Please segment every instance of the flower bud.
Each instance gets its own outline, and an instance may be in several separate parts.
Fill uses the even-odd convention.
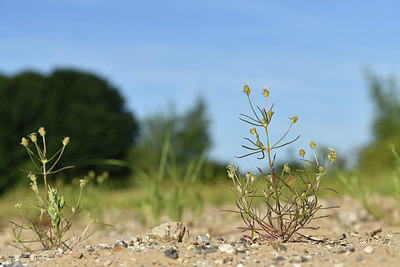
[[[263,89],[262,95],[266,98],[269,96],[269,92],[268,87],[264,88]]]
[[[267,121],[264,119],[262,119],[261,122],[263,127],[267,127],[268,125]]]
[[[336,159],[336,153],[334,149],[333,148],[329,148],[330,152],[328,154],[328,159],[330,159],[333,163]]]
[[[86,180],[82,179],[80,179],[79,183],[80,181],[80,187],[82,188],[86,186]]]
[[[315,149],[316,145],[313,141],[309,141],[309,144],[312,149]]]
[[[28,138],[27,140],[24,136],[21,140],[21,143],[19,143],[25,147],[28,147]]]
[[[33,134],[29,134],[31,135],[29,136],[32,142],[36,143],[37,141],[37,137],[36,133],[31,133]]]
[[[295,116],[291,118],[290,117],[290,122],[293,124],[297,122],[298,118],[299,117]]]
[[[284,164],[284,170],[287,174],[288,173],[290,172],[290,168],[288,164],[286,164],[288,163]]]
[[[245,83],[244,86],[243,92],[247,95],[249,95],[251,91],[247,83]]]
[[[69,137],[65,137],[62,142],[65,147],[68,143],[69,143],[70,139]]]
[[[299,154],[300,156],[304,158],[305,154],[305,153],[304,149],[300,148],[299,150],[298,148]]]
[[[250,133],[254,135],[255,133],[256,135],[256,129],[252,127],[250,130]]]
[[[37,179],[35,174],[31,173],[28,174],[28,179],[29,177],[32,182],[36,182]]]
[[[273,114],[272,110],[269,110],[267,114],[268,117],[271,118]]]
[[[45,127],[41,127],[38,131],[38,132],[43,138],[45,136],[46,132],[44,128]]]
[[[16,208],[21,209],[22,205],[22,203],[18,203],[13,206]]]

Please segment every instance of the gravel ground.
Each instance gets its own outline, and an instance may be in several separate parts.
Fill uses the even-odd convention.
[[[35,253],[23,253],[6,244],[12,240],[10,228],[4,228],[0,234],[0,266],[160,266],[217,266],[221,265],[240,266],[400,266],[400,226],[391,226],[368,215],[356,200],[345,197],[339,200],[326,200],[326,205],[340,205],[341,209],[329,210],[331,217],[315,221],[313,226],[320,226],[318,230],[301,232],[310,238],[304,238],[297,242],[258,244],[250,244],[244,241],[236,227],[241,225],[240,220],[235,214],[220,211],[214,207],[207,207],[201,219],[186,218],[181,222],[166,222],[155,228],[143,226],[136,219],[134,215],[127,212],[110,213],[107,217],[116,228],[100,228],[88,239],[70,251],[56,250],[39,251]],[[381,203],[395,217],[398,211],[389,200],[381,199]]]

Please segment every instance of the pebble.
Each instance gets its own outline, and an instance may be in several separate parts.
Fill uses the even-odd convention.
[[[221,265],[225,263],[226,262],[222,259],[218,259],[213,262],[216,264]]]
[[[11,267],[24,267],[24,265],[19,261],[17,261],[11,264],[7,265],[4,266]]]
[[[161,225],[154,228],[148,233],[148,237],[151,238],[156,239],[154,240],[160,239],[168,241],[175,241],[182,242],[182,240],[184,236],[187,231],[187,228],[180,222],[168,222],[161,224]]]
[[[120,247],[122,247],[127,248],[128,246],[128,244],[123,240],[118,240],[115,244],[115,246]]]
[[[374,248],[370,246],[368,246],[364,248],[364,252],[368,254],[372,254],[374,252]]]
[[[197,241],[201,244],[203,244],[208,245],[212,243],[212,239],[211,241],[209,234],[204,234],[202,235],[201,235],[197,237]]]
[[[344,233],[337,239],[340,240],[346,239],[346,234]]]
[[[103,265],[105,267],[106,267],[112,264],[112,261],[110,260],[108,260],[104,262]]]
[[[287,251],[287,248],[283,245],[279,243],[273,243],[271,244],[273,248],[277,251]]]
[[[81,259],[83,256],[83,254],[78,252],[72,252],[71,255],[73,258]]]
[[[358,254],[356,258],[357,261],[363,261],[364,259],[363,255],[362,254]]]
[[[217,251],[216,248],[217,247],[207,247],[203,245],[199,246],[197,246],[196,249],[195,253],[198,254],[204,254],[204,255],[206,254],[213,253]]]
[[[225,252],[229,254],[237,253],[236,252],[236,250],[231,246],[233,245],[227,244],[223,244],[219,246],[218,245],[218,249],[222,252]]]
[[[176,259],[178,258],[178,254],[176,249],[170,248],[172,249],[165,250],[164,252],[165,256],[172,259]]]
[[[28,254],[22,253],[20,257],[21,258],[30,258],[30,255]]]

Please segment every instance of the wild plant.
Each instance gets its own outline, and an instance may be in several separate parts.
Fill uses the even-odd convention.
[[[48,184],[48,176],[73,167],[74,166],[68,166],[56,169],[56,166],[59,162],[66,148],[70,141],[70,137],[65,137],[62,141],[62,147],[53,155],[49,158],[46,143],[46,131],[42,126],[38,131],[39,136],[35,133],[31,133],[27,138],[23,137],[21,143],[26,150],[35,168],[34,171],[21,170],[27,173],[30,180],[30,186],[35,194],[38,204],[29,203],[28,207],[32,207],[39,212],[36,217],[32,217],[29,213],[29,208],[23,208],[23,204],[19,203],[14,206],[19,209],[22,219],[22,223],[20,224],[13,222],[14,243],[12,245],[23,250],[30,251],[33,244],[39,243],[44,248],[48,249],[53,248],[59,248],[68,249],[77,243],[83,240],[87,236],[89,227],[94,221],[89,212],[87,213],[90,222],[79,236],[75,236],[75,242],[70,243],[66,235],[71,230],[72,222],[72,218],[82,210],[80,205],[83,192],[87,182],[84,178],[79,181],[79,191],[77,199],[69,206],[63,196],[61,196],[56,188]],[[38,177],[43,177],[43,190],[39,184]],[[33,143],[35,149],[30,149],[29,140]],[[33,238],[31,234],[26,234],[25,231],[33,233]],[[41,147],[38,139],[41,139]],[[69,207],[69,212],[65,209]]]
[[[166,214],[170,219],[178,221],[182,219],[184,210],[190,206],[198,215],[202,212],[203,202],[199,180],[200,173],[204,162],[205,157],[204,153],[197,158],[186,164],[178,163],[173,150],[170,145],[169,136],[167,133],[163,146],[159,165],[157,175],[151,175],[139,169],[135,169],[147,189],[149,198],[147,201],[151,208],[153,223],[159,223],[161,215]]]
[[[286,163],[281,173],[275,172],[275,162],[276,154],[272,156],[273,151],[295,142],[299,137],[283,144],[283,141],[293,126],[298,120],[297,116],[291,117],[289,127],[279,140],[273,143],[270,139],[270,124],[274,113],[272,109],[274,105],[268,106],[269,88],[263,88],[262,94],[265,99],[265,108],[253,107],[250,97],[250,88],[246,83],[243,90],[248,99],[253,116],[241,114],[240,119],[251,126],[250,130],[253,140],[245,138],[251,145],[241,145],[250,152],[240,157],[241,158],[258,154],[260,160],[266,158],[267,172],[258,167],[259,175],[249,172],[242,173],[231,164],[227,168],[227,172],[233,183],[230,187],[236,198],[236,204],[238,211],[232,211],[240,214],[245,226],[237,228],[243,231],[249,231],[251,235],[243,235],[252,242],[259,241],[272,241],[277,240],[285,242],[297,237],[303,236],[299,231],[307,228],[316,229],[307,225],[315,219],[327,216],[316,216],[317,211],[324,208],[319,204],[317,192],[321,189],[320,184],[321,180],[336,159],[336,152],[331,147],[328,154],[322,160],[318,158],[315,149],[316,145],[313,141],[309,141],[309,145],[313,152],[314,160],[310,161],[305,158],[305,149],[298,149],[303,166],[302,170],[294,170]],[[265,134],[265,140],[262,139],[257,129],[261,129]]]

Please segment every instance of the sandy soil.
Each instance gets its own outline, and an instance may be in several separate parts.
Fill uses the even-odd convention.
[[[5,266],[19,261],[26,266],[182,266],[217,266],[221,265],[240,266],[269,266],[273,265],[288,266],[400,266],[400,227],[377,220],[368,215],[358,202],[347,197],[337,200],[326,200],[326,205],[341,205],[340,209],[329,210],[331,217],[313,222],[315,226],[319,226],[319,230],[309,230],[301,232],[314,240],[303,239],[299,242],[277,243],[249,245],[240,241],[242,233],[235,228],[242,225],[236,214],[221,211],[214,207],[207,207],[202,217],[198,219],[190,216],[184,219],[182,223],[188,229],[182,242],[161,240],[145,237],[149,232],[152,226],[144,226],[139,223],[133,213],[125,212],[109,213],[106,222],[114,224],[115,228],[99,228],[94,234],[71,251],[40,251],[36,253],[29,253],[22,259],[21,252],[6,244],[12,240],[11,228],[3,228],[0,235],[0,266]],[[398,217],[398,208],[396,203],[381,199],[379,203],[387,213]],[[124,240],[126,246],[114,246],[118,240]],[[166,256],[166,249],[173,253],[172,258]],[[225,252],[222,247],[229,248]],[[187,238],[190,234],[192,238]]]

